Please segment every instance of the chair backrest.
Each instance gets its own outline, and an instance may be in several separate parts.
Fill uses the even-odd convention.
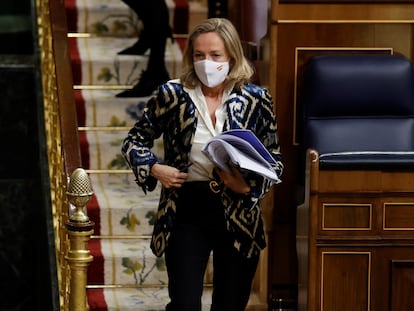
[[[308,63],[304,72],[300,103],[303,110],[304,120],[304,147],[319,151],[321,168],[342,167],[347,168],[355,166],[364,168],[382,166],[402,166],[409,165],[414,167],[414,73],[412,65],[409,60],[402,56],[382,55],[364,55],[342,56],[316,56]]]

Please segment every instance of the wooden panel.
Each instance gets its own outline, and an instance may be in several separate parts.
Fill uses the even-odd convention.
[[[323,170],[319,172],[319,179],[318,188],[325,193],[336,193],[340,192],[342,193],[369,192],[380,191],[382,187],[381,176],[381,172],[372,170],[373,171],[341,171]]]
[[[403,4],[394,2],[394,4],[357,4],[353,3],[343,4],[297,4],[293,3],[287,4],[281,4],[272,6],[272,21],[279,23],[306,22],[324,22],[328,21],[335,22],[354,22],[367,23],[377,21],[392,23],[401,22],[412,23],[414,19],[414,5],[410,4]]]
[[[387,185],[387,192],[405,192],[409,195],[413,194],[414,185],[413,170],[408,170],[404,172],[394,172],[396,171],[383,172],[381,177],[383,185]]]
[[[399,172],[395,171],[384,171],[372,170],[368,171],[354,170],[341,171],[325,170],[321,170],[319,173],[319,181],[316,189],[323,189],[323,192],[327,193],[339,191],[343,193],[360,192],[381,192],[385,191],[389,193],[395,192],[404,193],[410,197],[412,193],[412,189],[414,189],[414,180],[412,171]]]
[[[407,230],[411,231],[414,230],[414,202],[400,203],[385,202],[383,205],[383,230]]]
[[[391,271],[391,293],[390,302],[391,306],[390,311],[414,310],[414,301],[413,297],[414,289],[414,261],[393,261]]]
[[[321,306],[320,310],[325,311],[350,311],[370,311],[370,284],[371,262],[371,252],[322,252],[321,285]]]
[[[322,230],[371,230],[372,226],[372,204],[360,204],[338,203],[333,203],[329,204],[322,204]]]

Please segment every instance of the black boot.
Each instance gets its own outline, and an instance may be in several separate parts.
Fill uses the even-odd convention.
[[[173,35],[172,30],[169,24],[169,12],[165,0],[123,0],[138,16],[142,22],[144,27],[136,43],[129,47],[119,52],[120,55],[143,55],[152,46],[154,41],[162,41],[169,38],[173,41]]]
[[[144,28],[140,34],[139,39],[131,46],[117,53],[117,54],[122,55],[144,55],[150,48],[152,39],[149,34],[146,33],[145,28]]]
[[[165,64],[165,51],[167,38],[164,36],[160,36],[161,31],[167,28],[152,27],[152,34],[156,34],[151,41],[150,49],[151,49],[146,70],[142,74],[137,84],[131,90],[126,90],[116,95],[118,97],[145,97],[151,95],[158,86],[168,81],[170,77]],[[165,6],[165,10],[162,10],[162,14],[158,16],[163,16],[163,20],[168,19],[168,12],[164,0],[162,0]],[[155,3],[159,0],[150,0]],[[154,14],[152,18],[156,18]],[[147,0],[143,1],[147,3]]]
[[[171,78],[166,70],[156,71],[151,71],[147,70],[143,71],[140,78],[139,82],[131,89],[126,90],[120,93],[116,94],[116,97],[122,98],[133,97],[144,97],[149,96],[156,90],[158,86],[168,81]]]
[[[151,47],[153,41],[155,40],[170,39],[172,43],[173,42],[174,42],[173,34],[171,29],[169,25],[166,26],[164,32],[156,37],[154,37],[143,29],[143,30],[140,35],[138,40],[131,46],[124,49],[117,53],[119,55],[144,55]]]

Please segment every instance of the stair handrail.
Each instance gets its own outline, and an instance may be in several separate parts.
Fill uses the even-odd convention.
[[[72,75],[68,50],[67,35],[68,31],[64,1],[58,0],[35,0],[39,46],[40,50],[41,74],[43,93],[44,111],[51,196],[51,207],[53,215],[57,268],[57,275],[59,287],[60,309],[66,311],[70,307],[71,277],[71,269],[67,259],[70,243],[69,235],[66,226],[71,223],[69,216],[70,205],[68,200],[67,193],[69,178],[72,172],[81,166],[81,159],[73,85]],[[86,287],[81,289],[86,293]]]

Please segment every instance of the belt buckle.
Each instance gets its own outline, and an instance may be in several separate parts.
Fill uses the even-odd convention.
[[[221,183],[216,182],[218,181],[213,180],[211,182],[210,180],[209,186],[212,192],[216,194],[220,193],[221,189]]]

